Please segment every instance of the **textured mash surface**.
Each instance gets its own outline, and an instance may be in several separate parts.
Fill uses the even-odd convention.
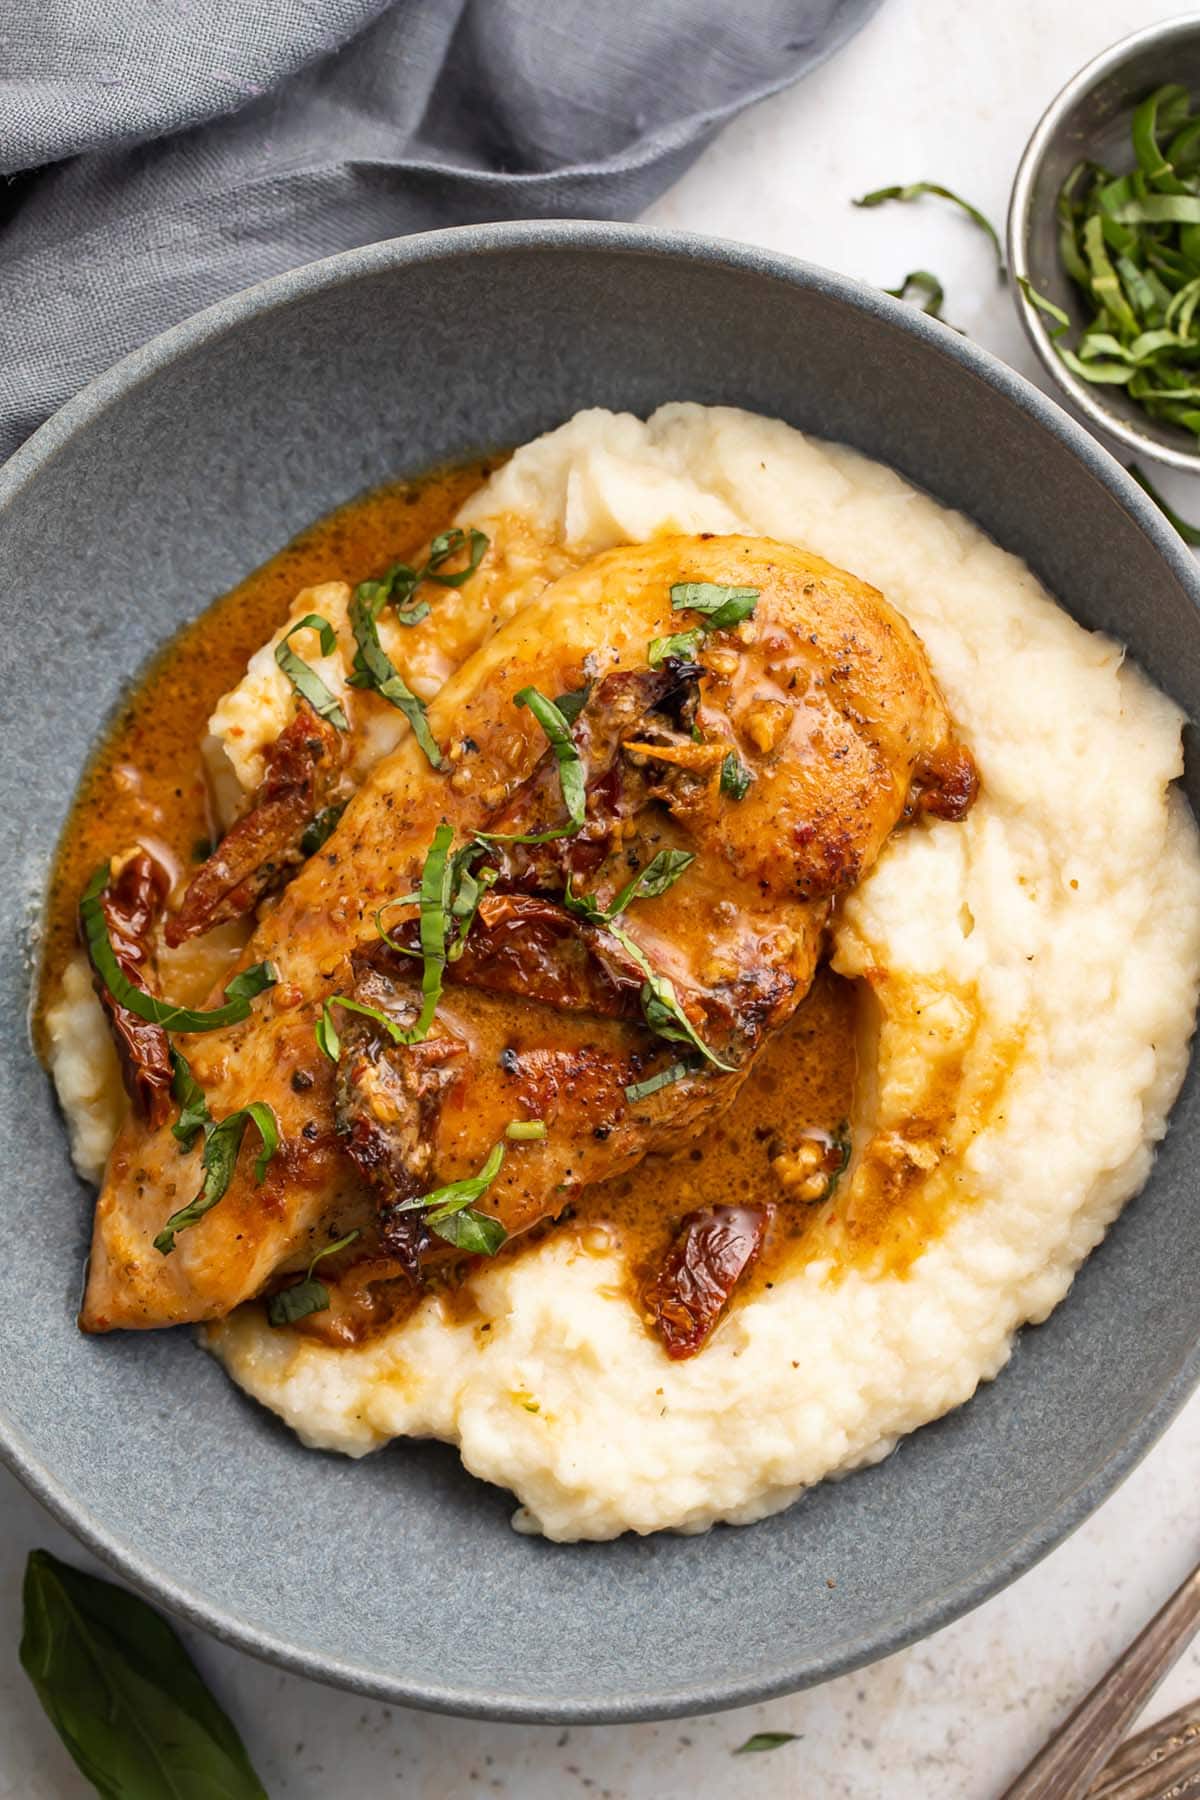
[[[697,1360],[671,1365],[625,1299],[614,1251],[564,1236],[476,1278],[477,1316],[453,1322],[435,1301],[363,1349],[337,1352],[267,1326],[251,1307],[208,1333],[234,1378],[315,1444],[360,1455],[397,1434],[434,1435],[459,1444],[466,1467],[519,1496],[518,1526],[564,1539],[752,1520],[788,1503],[805,1485],[884,1455],[901,1435],[963,1401],[1005,1363],[1017,1327],[1047,1316],[1126,1198],[1142,1184],[1185,1067],[1200,972],[1200,859],[1191,815],[1168,787],[1181,768],[1179,711],[1124,662],[1119,647],[1074,625],[1021,563],[886,469],[776,423],[730,410],[665,406],[649,422],[592,411],[518,452],[459,515],[493,532],[501,565],[513,544],[511,586],[490,603],[507,614],[557,573],[603,548],[663,531],[751,531],[799,543],[878,585],[915,626],[984,778],[981,800],[963,825],[926,822],[895,838],[841,916],[835,966],[869,981],[879,1003],[878,1068],[855,1137],[867,1147],[838,1206],[852,1205],[873,1170],[900,1171],[943,1227],[914,1262],[894,1270],[885,1256],[839,1270],[837,1219],[822,1225],[810,1263],[733,1313]],[[953,1122],[933,1139],[917,1126],[934,1077],[953,1086]],[[80,1053],[55,1059],[64,1105],[103,1088],[82,1078],[87,1039],[81,1018]],[[89,1143],[104,1129],[92,1098]]]

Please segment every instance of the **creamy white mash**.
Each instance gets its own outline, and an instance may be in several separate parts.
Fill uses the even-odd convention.
[[[959,1404],[1003,1366],[1021,1324],[1046,1318],[1125,1200],[1143,1183],[1186,1064],[1200,976],[1200,865],[1194,821],[1171,784],[1181,771],[1180,714],[1108,641],[1073,624],[1020,561],[882,466],[774,422],[729,409],[671,404],[647,421],[593,410],[520,450],[460,512],[494,538],[486,617],[456,593],[439,665],[437,613],[428,626],[430,679],[441,679],[493,622],[594,552],[668,531],[748,532],[798,543],[877,585],[914,626],[982,777],[981,797],[963,824],[926,820],[895,835],[837,920],[834,966],[868,985],[876,1000],[877,1066],[865,1072],[852,1173],[822,1217],[808,1264],[733,1309],[706,1349],[689,1363],[671,1363],[628,1304],[618,1252],[602,1235],[559,1237],[475,1277],[476,1314],[450,1316],[436,1299],[362,1349],[334,1350],[267,1324],[250,1306],[205,1334],[233,1377],[313,1444],[358,1456],[401,1434],[456,1442],[468,1470],[517,1494],[516,1526],[566,1540],[754,1520],[791,1502],[808,1484],[885,1456],[900,1436]],[[87,982],[73,979],[49,1019],[57,1078],[82,1166],[93,1167],[120,1108],[110,1099],[114,1067]],[[250,782],[254,752],[275,733],[273,671],[258,653],[243,684],[216,709],[213,731]],[[841,1218],[898,1192],[927,1242],[879,1240],[876,1255],[844,1260]]]

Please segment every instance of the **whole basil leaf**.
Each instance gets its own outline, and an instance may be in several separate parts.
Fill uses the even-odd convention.
[[[83,1775],[93,1784],[102,1800],[269,1800],[235,1729],[207,1689],[173,1629],[135,1594],[62,1563],[45,1550],[34,1550],[28,1558],[24,1582],[24,1626],[19,1657],[45,1711]]]

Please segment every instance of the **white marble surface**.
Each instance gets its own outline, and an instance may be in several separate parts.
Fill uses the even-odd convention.
[[[780,1795],[900,1800],[991,1800],[1200,1555],[1196,1494],[1200,1462],[1199,1397],[1116,1495],[1069,1542],[1003,1595],[920,1646],[815,1691],[725,1715],[656,1725],[568,1730],[478,1724],[382,1707],[278,1672],[190,1633],[197,1660],[239,1723],[272,1797],[372,1800],[397,1793],[418,1800],[561,1800],[737,1800]],[[886,0],[879,15],[835,61],[731,128],[651,214],[653,222],[749,239],[891,286],[912,266],[935,268],[947,284],[949,318],[1029,374],[1033,369],[1007,293],[998,289],[985,244],[956,214],[935,204],[858,213],[849,196],[899,180],[941,179],[1001,220],[1018,154],[1043,105],[1084,60],[1137,25],[1182,9],[1143,0],[1011,0],[1002,8],[954,0]],[[9,1476],[0,1477],[0,1800],[82,1800],[89,1794],[38,1709],[17,1662],[20,1574],[27,1549],[38,1544],[86,1560]],[[1186,1657],[1153,1702],[1160,1714],[1200,1692],[1200,1649]],[[800,1740],[766,1755],[731,1758],[733,1747],[761,1729],[793,1730]],[[1200,514],[1200,482],[1164,482],[1179,505]]]

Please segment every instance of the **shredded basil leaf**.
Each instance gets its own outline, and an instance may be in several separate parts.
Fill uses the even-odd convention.
[[[576,834],[584,825],[586,813],[586,793],[584,765],[567,721],[556,704],[530,685],[514,695],[514,706],[528,708],[546,735],[557,764],[563,800],[568,812],[568,825],[535,834],[507,834],[482,832],[475,834],[481,842],[507,842],[538,844]]]
[[[734,1750],[731,1754],[759,1753],[773,1750],[797,1739],[797,1734],[789,1732],[764,1732],[754,1734]]]
[[[725,1063],[701,1039],[680,1005],[672,981],[656,972],[639,946],[615,920],[636,897],[653,897],[666,891],[694,861],[694,853],[672,850],[661,851],[614,898],[607,908],[598,907],[592,897],[573,894],[569,879],[562,900],[566,908],[606,928],[618,940],[645,977],[640,997],[645,1022],[656,1034],[668,1040],[688,1043],[706,1060],[722,1071],[731,1072],[732,1065]]]
[[[336,1241],[317,1251],[310,1261],[304,1278],[271,1296],[267,1303],[268,1324],[275,1327],[291,1324],[299,1319],[329,1307],[330,1297],[327,1287],[313,1273],[318,1262],[355,1242],[362,1234],[357,1228]]]
[[[701,1039],[682,1008],[670,979],[656,973],[640,947],[614,920],[607,920],[607,928],[622,945],[645,977],[640,997],[644,1020],[651,1030],[667,1040],[688,1043],[716,1068],[724,1072],[732,1072],[732,1066],[721,1059]]]
[[[597,924],[606,925],[638,898],[653,898],[667,891],[682,875],[695,859],[695,853],[675,850],[659,851],[613,898],[607,906],[599,906],[594,896],[574,893],[569,875],[561,902],[568,910]]]
[[[326,1000],[323,1005],[319,1016],[314,1026],[314,1034],[319,1050],[335,1065],[340,1057],[340,1038],[333,1020],[330,1001]]]
[[[889,186],[873,191],[854,200],[853,204],[860,208],[871,208],[891,201],[906,202],[915,201],[927,195],[943,199],[958,207],[989,239],[995,252],[999,277],[1003,280],[1005,273],[1002,245],[996,229],[981,211],[945,186],[930,182],[917,182],[910,184]]]
[[[490,541],[484,533],[473,527],[468,533],[461,528],[453,527],[437,535],[432,541],[429,556],[420,570],[399,561],[391,567],[380,581],[361,583],[355,595],[371,608],[373,617],[377,619],[384,604],[392,603],[398,623],[409,627],[417,625],[430,615],[431,609],[427,601],[412,602],[412,595],[426,579],[446,588],[460,588],[479,567]],[[464,548],[468,548],[468,563],[463,569],[448,573],[444,572],[443,564]]]
[[[79,915],[89,959],[116,1003],[140,1018],[172,1032],[203,1032],[235,1024],[250,1016],[250,1000],[279,981],[277,971],[267,962],[254,963],[234,976],[225,986],[226,1005],[205,1011],[179,1006],[150,994],[130,981],[116,960],[101,900],[111,878],[111,862],[105,862],[93,873],[79,901]]]
[[[651,1077],[625,1087],[624,1091],[627,1102],[633,1105],[661,1090],[676,1083],[699,1070],[704,1065],[701,1058],[691,1058],[678,1061]]]
[[[357,647],[349,684],[362,688],[371,688],[405,715],[422,750],[433,767],[440,768],[443,763],[442,755],[429,727],[424,703],[407,685],[382,648],[378,635],[377,620],[384,599],[378,594],[373,598],[368,597],[360,585],[351,602],[349,616]],[[378,588],[378,584],[364,584]]]
[[[504,1140],[500,1140],[493,1147],[478,1174],[439,1187],[425,1195],[401,1204],[396,1211],[425,1210],[425,1223],[447,1242],[476,1254],[493,1255],[506,1240],[507,1234],[500,1221],[475,1211],[474,1204],[491,1186],[503,1163],[505,1152]]]
[[[193,1148],[197,1135],[212,1123],[211,1115],[204,1092],[194,1077],[187,1059],[177,1048],[171,1047],[170,1054],[173,1072],[172,1094],[180,1108],[179,1118],[171,1130],[185,1152]]]
[[[694,662],[705,636],[704,628],[698,627],[687,632],[654,638],[648,643],[647,658],[650,668],[658,668],[666,660],[673,657],[686,662]]]
[[[337,1006],[369,1018],[383,1028],[395,1044],[400,1045],[411,1041],[406,1032],[381,1010],[343,995],[335,995],[328,998],[323,1004],[320,1016],[314,1027],[314,1033],[318,1046],[331,1061],[336,1062],[340,1054],[340,1038],[333,1023],[331,1008]]]
[[[591,688],[590,683],[585,683],[581,688],[557,696],[554,703],[562,716],[572,726],[589,699]]]
[[[743,800],[754,778],[749,768],[732,751],[727,753],[722,763],[719,784],[719,791],[736,801]]]
[[[697,612],[702,615],[702,623],[686,632],[655,638],[648,645],[647,656],[650,667],[657,668],[669,657],[694,661],[707,633],[730,628],[752,615],[760,594],[759,589],[693,581],[673,584],[670,590],[672,610]]]
[[[395,1210],[402,1211],[426,1210],[428,1214],[427,1223],[434,1224],[434,1215],[444,1212],[448,1215],[471,1205],[485,1193],[495,1179],[503,1163],[505,1152],[504,1141],[500,1140],[494,1145],[478,1174],[439,1187],[421,1196],[402,1203]]]
[[[943,285],[937,276],[927,270],[913,270],[908,273],[897,287],[883,290],[886,294],[906,302],[912,300],[919,301],[921,311],[945,323],[942,310],[945,294]]]
[[[277,984],[279,977],[274,965],[267,962],[257,962],[236,973],[225,986],[224,992],[227,997],[248,1002],[262,992]]]
[[[456,926],[456,934],[446,950],[447,962],[457,961],[462,955],[481,900],[498,878],[498,871],[489,867],[475,872],[472,866],[485,851],[485,845],[472,842],[456,852],[451,859],[449,913]]]
[[[1056,202],[1060,262],[1084,303],[1084,321],[1075,332],[1069,313],[1022,281],[1025,301],[1051,322],[1045,328],[1060,360],[1081,382],[1122,389],[1149,418],[1176,426],[1200,441],[1200,328],[1200,114],[1192,116],[1188,90],[1172,82],[1149,93],[1132,113],[1130,131],[1134,166],[1119,174],[1089,160],[1077,164],[1062,183]]]
[[[134,1593],[59,1561],[45,1549],[34,1549],[25,1566],[20,1660],[44,1711],[88,1784],[104,1800],[268,1800],[235,1728],[203,1682],[179,1638],[164,1619]]]
[[[326,999],[314,1030],[319,1049],[334,1063],[340,1054],[340,1039],[333,1023],[331,1008],[336,1005],[370,1018],[383,1027],[396,1045],[411,1045],[424,1040],[432,1024],[441,997],[444,971],[448,956],[448,937],[452,916],[452,878],[457,870],[460,887],[466,867],[462,852],[453,860],[448,855],[454,828],[444,822],[437,827],[423,863],[420,892],[387,903],[376,911],[376,924],[381,936],[392,948],[408,954],[407,948],[394,942],[380,923],[381,914],[392,906],[415,903],[419,906],[422,1008],[414,1026],[404,1029],[379,1010],[342,994]],[[478,894],[473,903],[464,929],[468,928],[478,902]]]
[[[330,622],[314,612],[290,627],[275,648],[275,660],[294,689],[318,715],[326,719],[339,730],[348,731],[348,720],[340,702],[311,667],[291,648],[290,640],[295,633],[306,628],[315,630],[318,634],[322,655],[330,656],[336,647],[336,633]]]
[[[304,831],[300,840],[300,848],[305,856],[312,856],[326,843],[338,824],[345,809],[345,802],[325,807],[316,814]]]
[[[695,859],[695,853],[671,849],[659,851],[617,894],[604,911],[604,917],[609,920],[624,911],[635,899],[658,897],[676,883]]]
[[[418,581],[427,580],[448,588],[460,588],[477,570],[491,541],[481,530],[471,527],[468,532],[456,526],[438,534],[432,541],[428,559],[418,577]],[[463,569],[448,573],[443,568],[444,563],[466,547],[469,560]]]
[[[705,615],[707,630],[729,629],[752,614],[760,594],[757,588],[729,586],[705,582],[675,583],[670,590],[672,610],[691,610]]]
[[[1139,484],[1187,544],[1200,547],[1200,527],[1191,524],[1180,516],[1158,492],[1138,465],[1133,464],[1129,466],[1128,472]]]
[[[247,1125],[253,1123],[260,1137],[260,1149],[254,1164],[255,1180],[261,1184],[279,1143],[278,1122],[273,1109],[264,1102],[254,1102],[208,1127],[202,1159],[203,1179],[200,1191],[190,1203],[172,1214],[154,1240],[154,1247],[164,1256],[173,1252],[177,1233],[192,1226],[224,1198],[232,1178]]]
[[[507,1232],[499,1220],[468,1207],[433,1222],[433,1229],[446,1241],[468,1253],[490,1256],[496,1254],[507,1238]]]

